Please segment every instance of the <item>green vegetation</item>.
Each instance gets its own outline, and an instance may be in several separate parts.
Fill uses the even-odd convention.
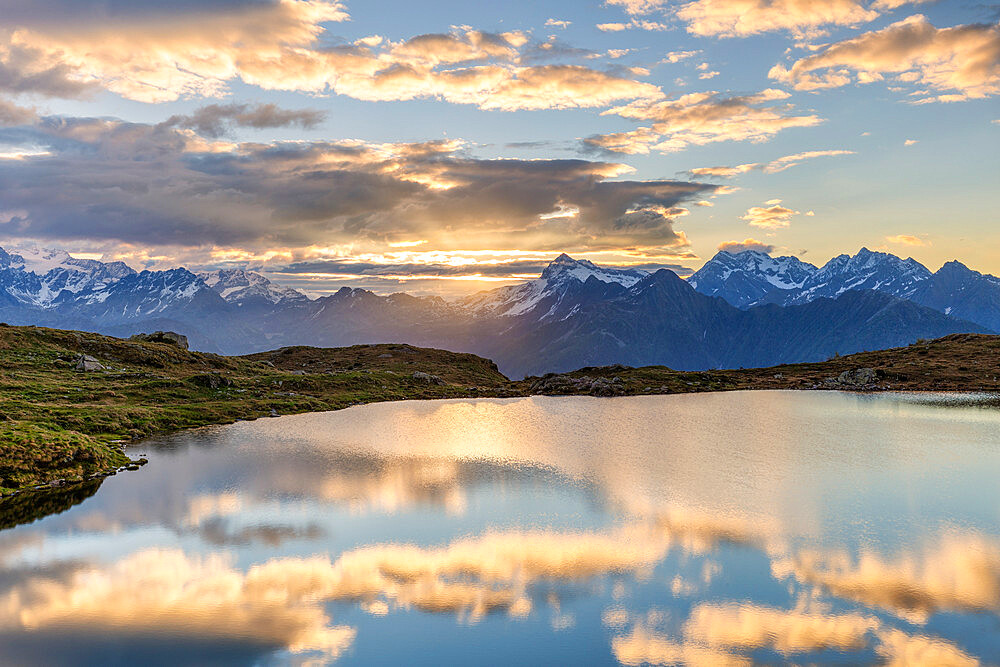
[[[678,372],[665,367],[601,367],[510,382],[491,361],[472,355],[400,345],[366,345],[329,349],[294,347],[240,357],[229,357],[188,351],[169,343],[125,340],[83,332],[0,325],[0,494],[41,485],[96,480],[123,467],[136,465],[122,451],[123,443],[147,435],[259,417],[336,409],[369,402],[410,399],[520,396],[532,394],[585,394],[603,396],[759,389],[951,390],[1000,392],[1000,336],[955,335],[902,348],[837,357],[824,362],[758,369],[694,372]],[[81,354],[93,357],[102,368],[88,371],[76,370]],[[75,491],[67,491],[65,503],[78,502]],[[839,375],[865,369],[845,382]]]

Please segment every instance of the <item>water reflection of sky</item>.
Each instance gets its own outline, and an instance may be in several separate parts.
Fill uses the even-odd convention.
[[[401,662],[700,664],[784,663],[997,664],[1000,640],[1000,412],[976,400],[949,406],[928,396],[858,396],[835,393],[748,392],[622,399],[553,398],[384,404],[200,430],[142,445],[151,465],[108,480],[93,497],[63,513],[0,533],[0,661],[12,664],[102,663]]]

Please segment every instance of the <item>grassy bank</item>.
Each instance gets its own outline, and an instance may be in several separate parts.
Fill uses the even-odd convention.
[[[47,484],[84,481],[135,464],[122,452],[123,443],[152,434],[276,415],[337,409],[367,402],[427,398],[521,396],[533,394],[606,396],[756,389],[952,390],[1000,392],[1000,336],[956,335],[903,348],[840,357],[824,362],[741,370],[680,372],[664,367],[601,367],[511,382],[490,361],[476,356],[402,345],[367,345],[329,349],[293,347],[236,358],[188,351],[171,344],[123,340],[89,333],[30,327],[0,326],[0,494]],[[81,355],[92,356],[102,368],[86,371],[75,368]]]

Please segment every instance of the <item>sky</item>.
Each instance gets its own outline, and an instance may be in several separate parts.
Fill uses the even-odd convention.
[[[721,249],[755,248],[819,264],[863,246],[916,258],[933,270],[953,258],[983,272],[1000,274],[1000,5],[960,0],[629,0],[497,3],[297,0],[0,0],[0,247],[61,247],[81,257],[124,260],[136,268],[249,268],[316,295],[348,285],[384,292],[462,294],[533,276],[559,252],[605,264],[671,269],[687,276]]]

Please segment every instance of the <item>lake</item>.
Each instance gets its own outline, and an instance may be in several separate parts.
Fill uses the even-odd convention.
[[[385,403],[208,428],[145,441],[128,452],[149,457],[149,466],[113,477],[66,502],[66,511],[0,531],[0,664],[115,664],[755,664],[846,664],[953,665],[1000,664],[1000,412],[994,397],[813,392],[735,392],[622,398],[554,397]]]

